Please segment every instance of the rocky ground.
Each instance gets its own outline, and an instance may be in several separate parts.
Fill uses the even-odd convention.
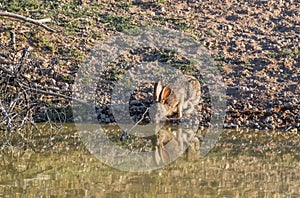
[[[92,48],[115,33],[131,28],[143,26],[158,26],[182,31],[190,35],[205,46],[214,59],[222,75],[227,88],[227,114],[225,120],[225,127],[248,127],[258,129],[280,129],[294,131],[300,130],[300,60],[299,55],[300,41],[300,0],[278,0],[264,1],[260,0],[240,1],[229,0],[225,1],[210,0],[204,1],[171,1],[167,0],[153,1],[78,1],[72,2],[64,1],[58,2],[54,1],[42,2],[33,0],[24,2],[12,2],[4,0],[0,5],[1,11],[7,11],[16,13],[36,19],[51,18],[52,22],[46,24],[58,32],[52,33],[32,24],[9,18],[0,17],[0,41],[3,46],[12,47],[11,40],[11,31],[15,36],[15,47],[17,51],[26,48],[31,52],[31,57],[37,64],[25,68],[24,72],[28,81],[49,91],[70,96],[76,73]],[[122,57],[112,63],[111,70],[104,74],[103,81],[99,83],[99,90],[103,100],[98,103],[100,105],[99,118],[101,122],[114,122],[108,106],[112,82],[116,81],[119,74],[125,71],[136,53],[132,52],[126,57]],[[68,98],[46,94],[38,98],[45,104],[51,103],[51,108],[65,108],[69,106]],[[202,106],[203,124],[207,124],[209,117],[209,98],[204,98]],[[154,52],[143,49],[133,61],[138,63],[144,60],[141,55]],[[6,48],[2,47],[0,54],[2,59],[8,57]],[[157,57],[151,60],[162,60],[165,55],[155,51]],[[178,63],[181,59],[168,56],[166,60],[173,60]],[[204,82],[202,82],[204,96],[208,93]],[[143,107],[136,111],[140,114],[144,111]],[[151,84],[148,91],[152,90]]]

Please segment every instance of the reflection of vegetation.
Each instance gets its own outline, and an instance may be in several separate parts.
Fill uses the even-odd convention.
[[[106,165],[84,150],[69,152],[68,151],[43,155],[29,151],[22,153],[6,155],[1,155],[3,160],[0,166],[0,173],[2,193],[3,197],[14,197],[16,192],[23,190],[21,186],[24,182],[26,185],[26,196],[35,198],[37,194],[41,194],[47,197],[55,196],[60,197],[135,197],[154,197],[158,195],[163,195],[166,197],[192,197],[196,195],[207,197],[233,197],[238,194],[248,197],[255,197],[258,195],[273,197],[277,195],[297,197],[299,170],[299,161],[295,160],[292,156],[286,156],[282,158],[267,154],[263,157],[247,156],[240,155],[236,156],[229,156],[224,152],[218,156],[209,155],[198,161],[186,161],[181,158],[162,169],[149,172],[123,172]],[[43,190],[43,186],[54,190]]]
[[[296,154],[300,152],[299,142],[298,140],[300,135],[296,132],[284,133],[281,132],[267,131],[249,130],[243,129],[237,130],[225,130],[221,135],[221,140],[212,151],[215,155],[222,155],[225,149],[233,156],[237,155],[260,156],[264,156],[267,152],[270,155],[282,155],[294,153]],[[299,156],[296,155],[297,160],[300,160]]]

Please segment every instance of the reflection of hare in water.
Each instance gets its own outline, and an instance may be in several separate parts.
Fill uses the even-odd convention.
[[[187,153],[188,156],[191,156],[191,154],[196,155],[199,148],[199,141],[197,142],[198,138],[194,137],[195,133],[194,133],[193,129],[182,129],[181,127],[175,128],[170,128],[165,126],[158,132],[157,137],[157,143],[155,152],[155,156],[154,156],[156,164],[162,164],[170,162],[177,158],[179,155],[183,154],[186,149],[189,145],[189,143],[192,143],[190,149],[189,147],[189,151],[195,151],[197,152]],[[196,140],[196,145],[195,143]]]

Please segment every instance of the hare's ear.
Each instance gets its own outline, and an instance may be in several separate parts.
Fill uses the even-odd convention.
[[[171,92],[171,88],[167,86],[168,87],[164,87],[161,94],[161,100],[164,101],[165,101],[170,94]]]
[[[162,90],[162,86],[161,81],[159,81],[155,83],[154,90],[154,97],[155,101],[158,101],[156,102],[160,101],[160,95]]]

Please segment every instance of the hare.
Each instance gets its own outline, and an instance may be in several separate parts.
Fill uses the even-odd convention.
[[[167,117],[173,116],[176,112],[178,118],[183,118],[183,111],[187,115],[191,114],[194,110],[195,106],[199,103],[201,95],[201,88],[200,84],[196,78],[192,76],[188,75],[184,75],[176,80],[174,83],[169,84],[164,87],[160,81],[155,83],[154,92],[154,97],[156,104],[156,110],[155,121],[158,122]]]

